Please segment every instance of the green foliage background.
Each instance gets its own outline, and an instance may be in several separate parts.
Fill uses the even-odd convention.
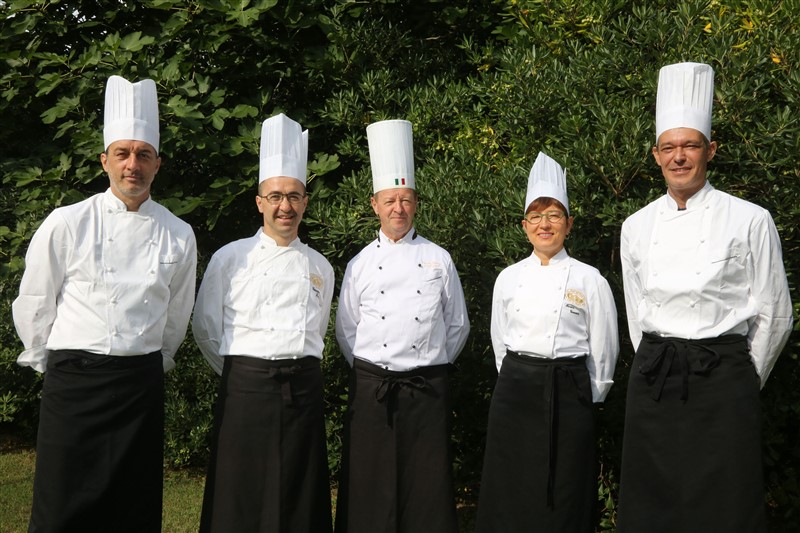
[[[416,222],[420,233],[450,250],[461,275],[474,328],[454,380],[454,443],[459,494],[469,503],[477,494],[488,405],[495,377],[488,333],[491,293],[497,272],[531,252],[519,224],[528,169],[540,149],[566,166],[576,228],[567,244],[570,254],[599,268],[609,279],[617,300],[623,344],[612,393],[601,411],[598,531],[614,528],[626,380],[632,355],[625,324],[618,252],[620,226],[625,217],[665,191],[660,173],[650,156],[658,67],[675,61],[707,61],[716,71],[714,135],[721,145],[709,174],[714,186],[769,208],[779,229],[797,318],[800,310],[800,169],[795,161],[800,145],[800,0],[681,1],[557,0],[252,0],[0,1],[0,314],[0,425],[33,436],[41,377],[13,363],[21,348],[12,326],[10,308],[17,290],[28,240],[47,213],[107,188],[101,169],[103,88],[109,75],[155,79],[159,90],[163,164],[154,186],[154,198],[195,226],[202,266],[221,244],[252,234],[260,220],[252,202],[257,177],[260,122],[282,111],[310,129],[310,201],[301,237],[329,258],[340,279],[347,261],[373,237],[377,224],[367,203],[371,186],[365,128],[371,121],[402,117],[414,122],[418,188],[423,200]],[[762,394],[765,421],[764,446],[771,530],[800,528],[800,366],[798,325]],[[188,336],[168,383],[167,458],[171,466],[204,465],[217,381]],[[338,467],[347,370],[330,329],[325,364],[331,468]]]

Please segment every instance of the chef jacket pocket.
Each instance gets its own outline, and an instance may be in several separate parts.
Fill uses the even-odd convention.
[[[166,255],[159,255],[159,262],[158,266],[159,270],[159,274],[166,277],[167,279],[171,279],[172,276],[177,268],[178,264],[179,264],[180,256],[176,254],[168,254]]]
[[[443,273],[442,269],[436,268],[425,269],[423,276],[423,280],[427,283],[433,283],[443,278]]]

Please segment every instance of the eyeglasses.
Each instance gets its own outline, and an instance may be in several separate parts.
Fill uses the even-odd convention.
[[[540,223],[545,217],[550,223],[554,224],[562,222],[566,216],[565,213],[558,211],[552,211],[545,213],[531,212],[526,215],[525,219],[531,224],[536,225]]]
[[[274,192],[267,195],[257,195],[260,197],[265,199],[269,205],[275,206],[280,205],[283,201],[285,197],[292,206],[297,206],[301,204],[306,195],[301,193],[293,192],[285,194],[283,193]]]

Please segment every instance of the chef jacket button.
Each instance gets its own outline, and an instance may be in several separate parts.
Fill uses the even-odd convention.
[[[107,240],[109,242],[113,242],[113,238],[112,237],[108,237]]]
[[[652,242],[654,243],[652,244],[657,245],[658,243],[658,241],[656,240]]]
[[[422,264],[420,262],[418,265],[419,268],[422,268]]]
[[[382,270],[382,266],[379,266],[378,269],[381,270]]]
[[[661,303],[660,302],[656,302],[656,306],[659,307],[661,307]]]
[[[381,294],[385,294],[384,290],[381,290],[380,292]]]
[[[149,302],[149,300],[148,299],[144,299],[143,302],[146,306]]]
[[[421,294],[421,291],[419,290],[415,291],[418,293],[416,294]]]
[[[690,304],[690,306],[691,308],[695,308],[695,304],[696,305],[694,302]]]
[[[412,349],[416,349],[417,348],[416,345],[412,345]]]
[[[293,357],[292,355],[292,359],[295,360],[298,358],[295,354]]]
[[[384,349],[386,346],[387,348],[387,344],[383,344]]]
[[[138,336],[143,336],[143,331],[139,331],[138,334]]]
[[[701,271],[696,271],[696,274],[699,275],[701,274]]]
[[[153,269],[152,269],[148,272],[152,275],[155,274],[155,270]]]
[[[381,316],[381,319],[384,320],[385,320],[385,316]]]
[[[419,321],[419,318],[417,317],[415,317],[415,321]]]

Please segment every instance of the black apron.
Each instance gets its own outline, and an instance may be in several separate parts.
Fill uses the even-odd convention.
[[[111,356],[94,354],[78,350],[49,351],[43,389],[36,450],[37,454],[30,532],[127,532],[136,533],[161,531],[162,513],[164,420],[164,377],[161,352],[138,356]]]
[[[356,358],[351,376],[342,468],[337,502],[336,533],[450,533],[458,530],[449,439],[449,422],[448,365],[425,367],[405,372],[390,371]]]
[[[489,533],[540,532],[591,532],[594,524],[594,504],[597,492],[596,446],[590,381],[585,357],[570,359],[548,359],[525,356],[509,351],[503,361],[490,406],[486,448],[480,490],[476,531]]]
[[[645,333],[633,362],[627,393],[618,519],[618,532],[626,533],[653,532],[717,532],[724,533],[765,531],[765,504],[762,471],[761,440],[761,408],[759,400],[759,379],[750,358],[746,338],[736,334],[712,339],[692,340],[660,337]]]
[[[200,532],[241,533],[255,532],[272,533],[304,532],[323,533],[332,531],[330,489],[323,405],[323,382],[319,359],[315,357],[274,361],[242,356],[225,356],[212,436],[211,457],[206,482],[200,528]]]

